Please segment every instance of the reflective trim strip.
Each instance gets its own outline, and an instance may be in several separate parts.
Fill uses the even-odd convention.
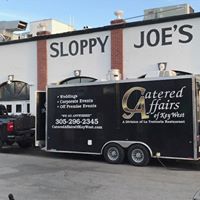
[[[196,158],[189,158],[175,157],[170,157],[160,156],[159,159],[161,158],[162,159],[169,159],[182,160],[186,160],[190,161],[188,160],[192,161],[197,160],[195,161],[200,160],[200,157]],[[153,156],[151,157],[153,158],[157,158],[159,157]]]
[[[43,148],[44,151],[49,152],[53,152],[64,153],[68,153],[81,154],[86,154],[97,155],[101,155],[101,153],[89,152],[85,152],[71,151],[64,151],[53,149],[48,150],[45,148]]]

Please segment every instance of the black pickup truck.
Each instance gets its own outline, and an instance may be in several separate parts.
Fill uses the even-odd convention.
[[[34,142],[35,130],[35,117],[31,115],[27,114],[15,115],[8,115],[7,109],[6,109],[4,105],[0,105],[0,148],[1,148],[5,145],[11,145],[15,143],[16,141],[20,147],[25,148],[32,146],[33,142]]]

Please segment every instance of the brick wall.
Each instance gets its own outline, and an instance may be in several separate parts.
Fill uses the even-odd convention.
[[[47,82],[47,41],[45,40],[38,40],[37,43],[37,89],[40,90],[45,90]]]
[[[111,30],[111,69],[119,69],[121,74],[121,78],[123,79],[123,29],[119,28],[120,29],[115,29]],[[47,41],[45,40],[38,40],[37,43],[37,89],[40,90],[45,90],[47,83]],[[111,22],[112,25],[117,24],[125,23],[126,22],[122,19],[116,19],[112,21]],[[49,34],[49,33],[45,31],[45,32],[38,33],[38,35],[45,35]]]
[[[123,29],[113,29],[115,30],[111,30],[111,69],[119,69],[123,79]],[[125,23],[126,22],[122,19],[116,19],[112,21],[111,22],[112,25],[117,24]]]

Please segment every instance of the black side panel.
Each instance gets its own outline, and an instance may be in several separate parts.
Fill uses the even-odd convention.
[[[192,78],[182,79],[176,79],[157,81],[152,81],[129,83],[120,84],[120,98],[122,99],[121,118],[121,131],[127,139],[146,143],[152,150],[154,155],[158,152],[164,157],[173,157],[192,158],[194,157],[193,146],[193,118],[192,95]]]
[[[193,117],[192,94],[192,78],[176,78],[146,81],[140,80],[136,82],[127,82],[107,84],[92,84],[89,86],[68,86],[48,88],[47,100],[47,132],[48,136],[47,143],[47,150],[73,151],[82,152],[100,152],[102,146],[107,142],[111,140],[134,141],[142,142],[148,145],[152,150],[154,156],[158,151],[163,157],[194,158],[193,143]]]
[[[111,84],[109,85],[102,85],[70,87],[65,86],[57,88],[49,88],[47,96],[48,98],[47,121],[48,125],[47,130],[48,135],[47,146],[47,150],[54,149],[62,151],[94,152],[100,152],[101,148],[105,142],[110,140],[119,138],[116,133],[117,128],[119,127],[117,123],[116,95],[116,84]]]
[[[44,141],[45,139],[45,126],[46,110],[45,106],[46,100],[46,92],[42,91],[40,91],[36,93],[36,102],[37,100],[36,105],[36,141]]]

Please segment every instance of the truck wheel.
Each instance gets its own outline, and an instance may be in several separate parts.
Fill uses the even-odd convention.
[[[150,154],[147,148],[142,145],[138,144],[134,145],[133,144],[130,148],[129,146],[128,153],[128,157],[129,163],[135,166],[145,166],[149,163],[150,159]]]
[[[32,146],[32,141],[20,141],[19,143],[18,141],[18,145],[22,148],[28,148]]]
[[[123,162],[125,155],[124,150],[120,145],[116,144],[108,144],[104,149],[104,154],[103,152],[104,158],[108,163],[115,164],[119,164]]]

